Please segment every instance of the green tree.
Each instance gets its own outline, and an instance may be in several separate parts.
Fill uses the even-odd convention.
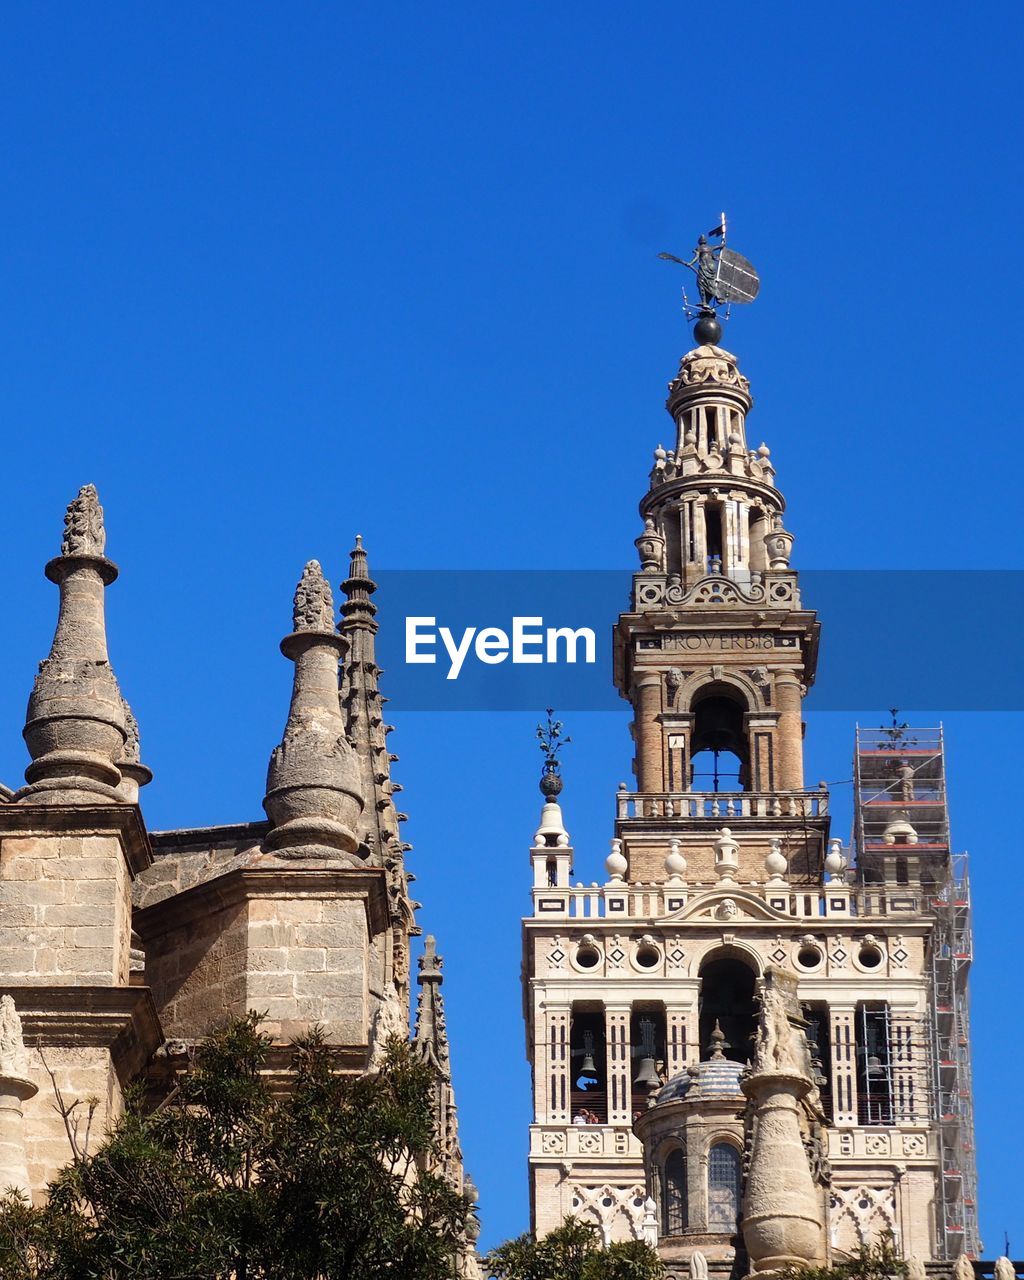
[[[561,1226],[539,1240],[526,1233],[490,1251],[485,1260],[486,1273],[495,1280],[660,1280],[664,1273],[658,1254],[644,1243],[636,1241],[613,1244],[605,1248],[595,1227],[569,1216]]]
[[[828,1267],[801,1269],[789,1268],[783,1273],[789,1280],[897,1280],[908,1276],[908,1266],[897,1251],[892,1234],[887,1234],[871,1246],[862,1245],[855,1254]]]
[[[294,1046],[292,1088],[283,1096],[272,1089],[265,1069],[269,1040],[259,1032],[259,1018],[252,1014],[215,1032],[199,1047],[193,1067],[163,1106],[146,1112],[138,1095],[95,1154],[79,1154],[50,1186],[47,1204],[36,1209],[10,1194],[0,1204],[0,1279],[5,1280],[326,1280],[450,1280],[469,1217],[470,1203],[429,1170],[438,1154],[431,1116],[432,1069],[415,1057],[407,1044],[394,1039],[378,1075],[353,1077],[337,1070],[334,1053],[315,1030]]]

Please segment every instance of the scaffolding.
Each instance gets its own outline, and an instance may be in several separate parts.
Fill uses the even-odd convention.
[[[854,768],[854,831],[858,880],[919,892],[921,908],[935,919],[930,948],[932,1063],[933,1073],[932,1108],[941,1151],[940,1244],[948,1260],[963,1254],[976,1259],[981,1249],[978,1228],[976,1159],[973,1128],[968,977],[973,953],[967,856],[951,852],[945,781],[943,730],[894,725],[870,731],[857,727]]]

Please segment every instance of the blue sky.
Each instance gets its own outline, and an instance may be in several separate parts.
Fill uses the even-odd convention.
[[[141,721],[145,757],[157,774],[143,805],[151,828],[258,817],[268,754],[283,726],[290,671],[277,651],[302,563],[316,555],[337,583],[357,529],[381,568],[629,568],[651,449],[669,433],[662,395],[689,337],[678,311],[679,273],[654,255],[685,250],[726,208],[738,247],[761,268],[763,295],[727,329],[757,398],[749,430],[772,445],[800,567],[1020,569],[1019,495],[1002,480],[1016,465],[1021,95],[1019,6],[585,4],[485,6],[450,5],[8,5],[0,81],[4,182],[0,244],[0,400],[7,423],[0,518],[6,575],[0,702],[0,777],[16,783],[26,762],[19,732],[35,665],[47,652],[57,601],[41,565],[57,549],[63,506],[83,482],[99,485],[120,580],[109,594],[112,661]],[[535,715],[408,713],[391,703],[423,921],[445,952],[464,1146],[481,1191],[486,1243],[525,1228],[528,1092],[518,987],[518,917],[527,905],[528,843],[537,819]],[[947,715],[955,840],[972,852],[978,941],[974,1015],[983,1233],[991,1256],[1005,1229],[1024,1248],[1018,1157],[1024,1138],[1017,1074],[1024,1038],[1006,974],[1022,906],[1013,809],[1021,714]],[[597,879],[610,832],[613,790],[630,766],[625,713],[574,716],[565,806],[583,880]],[[848,779],[854,714],[810,716],[809,776]],[[901,643],[898,610],[862,619]],[[984,651],[963,651],[965,669],[986,661]]]

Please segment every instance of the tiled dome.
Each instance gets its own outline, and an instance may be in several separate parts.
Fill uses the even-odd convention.
[[[700,1062],[692,1071],[684,1070],[668,1081],[659,1092],[655,1105],[683,1100],[691,1102],[722,1099],[744,1101],[739,1085],[740,1074],[745,1070],[745,1064],[721,1058]]]

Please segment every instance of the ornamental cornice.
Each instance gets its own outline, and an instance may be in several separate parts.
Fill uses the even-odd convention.
[[[209,912],[241,904],[248,900],[272,898],[357,899],[365,903],[369,933],[374,935],[388,928],[386,871],[382,868],[278,866],[235,868],[133,912],[132,923],[144,941],[191,923]]]
[[[150,840],[138,805],[122,804],[97,805],[20,803],[0,805],[0,837],[13,834],[35,836],[42,839],[69,836],[118,837],[132,878],[152,865],[153,857]]]

